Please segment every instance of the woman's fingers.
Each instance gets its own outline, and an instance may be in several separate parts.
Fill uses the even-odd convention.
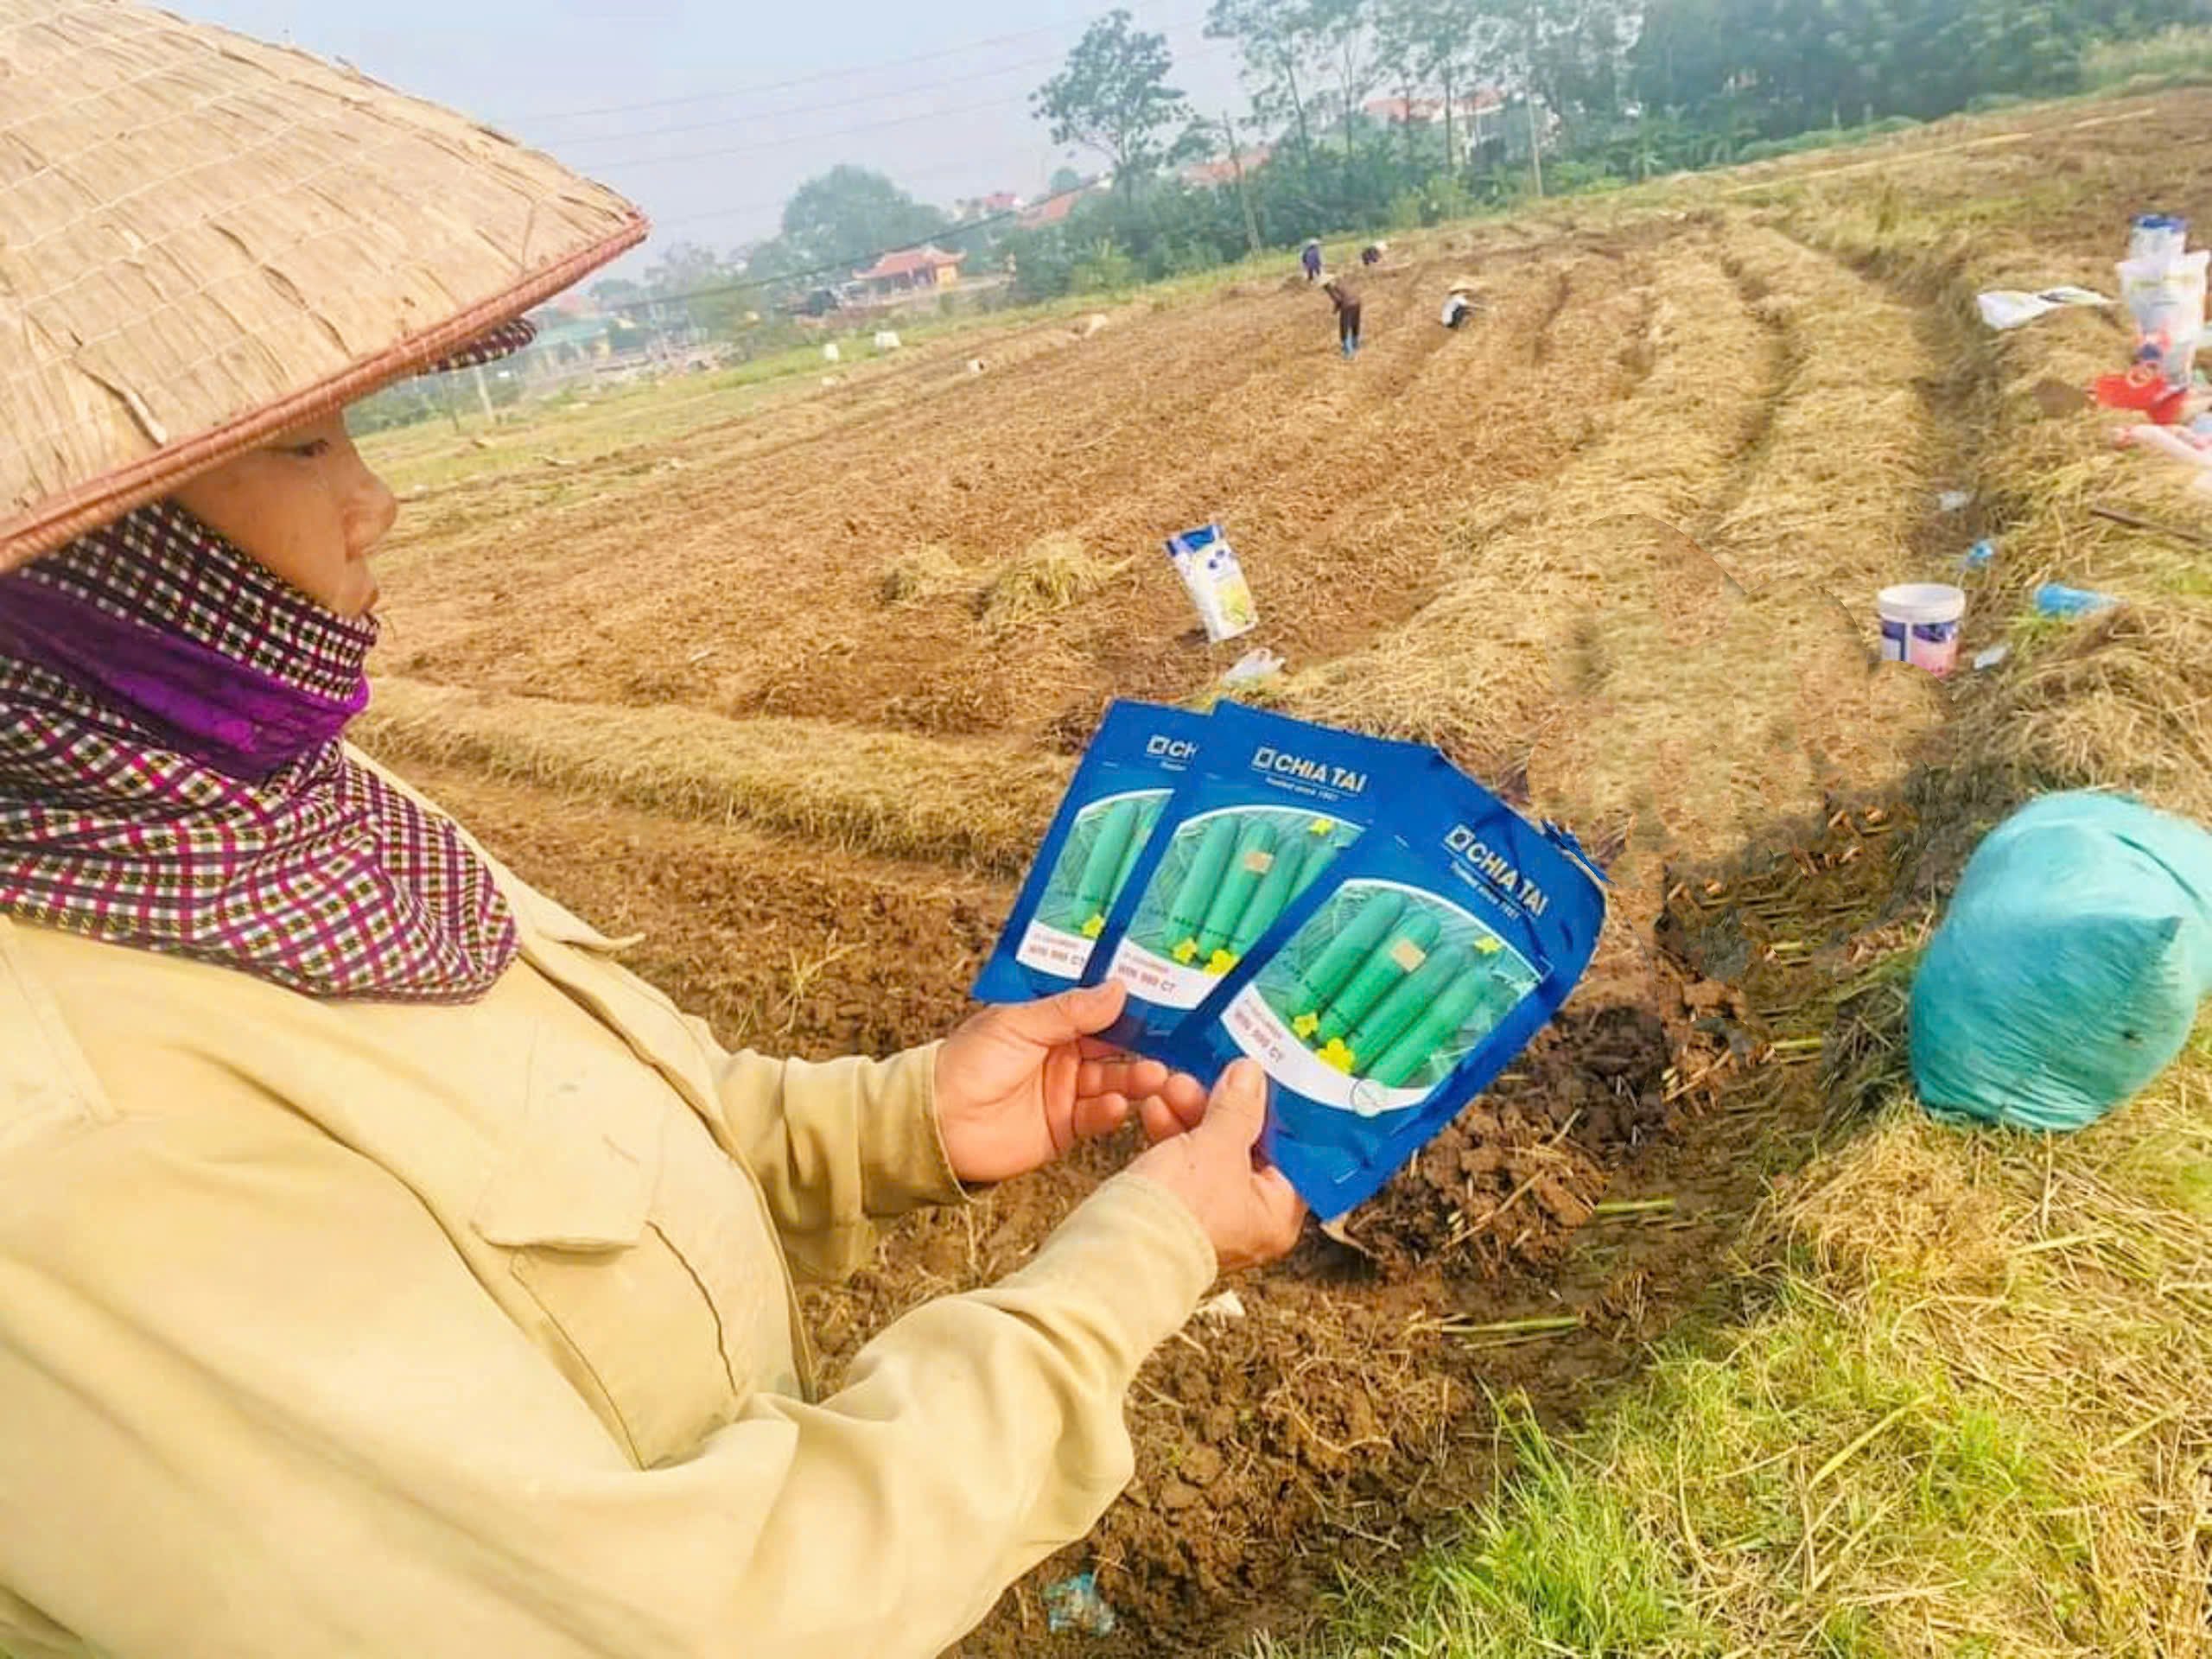
[[[1186,1132],[1196,1128],[1205,1116],[1209,1091],[1198,1079],[1186,1074],[1176,1073],[1168,1077],[1161,1090],[1163,1099],[1173,1113],[1181,1130]]]
[[[1110,1092],[1077,1098],[1073,1116],[1073,1126],[1078,1140],[1091,1141],[1106,1138],[1117,1132],[1129,1117],[1132,1105],[1128,1096],[1119,1093]]]
[[[1084,1059],[1077,1069],[1075,1087],[1077,1132],[1086,1140],[1112,1132],[1133,1113],[1139,1120],[1149,1142],[1154,1143],[1194,1129],[1205,1116],[1208,1091],[1197,1079],[1156,1061],[1121,1056]],[[1118,1103],[1118,1111],[1109,1128],[1093,1128],[1106,1120],[1102,1103]]]
[[[1155,1061],[1132,1059],[1086,1060],[1077,1068],[1076,1086],[1078,1096],[1117,1092],[1135,1096],[1159,1093],[1169,1084],[1172,1075],[1167,1067]]]
[[[1185,1125],[1163,1098],[1154,1096],[1137,1103],[1137,1110],[1141,1128],[1147,1144],[1156,1145],[1186,1132]]]

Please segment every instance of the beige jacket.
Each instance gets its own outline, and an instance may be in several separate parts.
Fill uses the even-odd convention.
[[[238,974],[0,921],[0,1648],[20,1658],[320,1659],[334,1655],[877,1659],[936,1654],[976,1623],[1024,1569],[1089,1529],[1132,1471],[1122,1400],[1141,1360],[1188,1317],[1216,1268],[1208,1241],[1176,1199],[1138,1177],[1109,1181],[1003,1284],[920,1307],[863,1351],[837,1395],[813,1401],[791,1274],[839,1275],[866,1257],[874,1221],[960,1197],[933,1126],[933,1052],[814,1065],[731,1053],[612,959],[609,942],[502,872],[522,920],[525,957],[481,1004],[461,1009],[321,1004]]]

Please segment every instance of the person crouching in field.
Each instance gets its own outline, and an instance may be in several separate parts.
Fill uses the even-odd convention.
[[[1459,330],[1475,312],[1474,283],[1464,279],[1452,286],[1449,292],[1441,314],[1440,321],[1447,329]]]
[[[1348,359],[1357,357],[1361,341],[1362,302],[1357,293],[1344,278],[1335,278],[1325,283],[1324,290],[1332,302],[1337,313],[1342,354]]]

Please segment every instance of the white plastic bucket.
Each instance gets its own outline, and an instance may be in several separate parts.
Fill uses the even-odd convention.
[[[1942,677],[1949,674],[1956,665],[1960,631],[1967,601],[1961,589],[1946,584],[1918,583],[1888,588],[1877,595],[1885,660],[1908,663]]]

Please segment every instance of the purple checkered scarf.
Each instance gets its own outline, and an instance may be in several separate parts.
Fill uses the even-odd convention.
[[[513,918],[488,868],[453,828],[346,758],[336,734],[367,697],[362,664],[378,634],[374,620],[341,619],[315,606],[173,504],[137,511],[0,582],[0,914],[107,941],[219,963],[319,998],[460,1003],[480,998],[513,959],[518,944]]]

